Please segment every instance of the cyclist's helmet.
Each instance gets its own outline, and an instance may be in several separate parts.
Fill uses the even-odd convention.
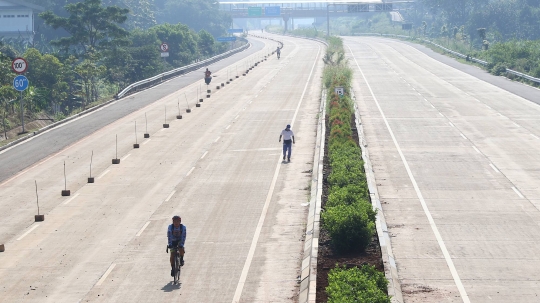
[[[172,220],[178,220],[176,219],[181,220],[181,217],[177,215],[176,215],[172,217]]]

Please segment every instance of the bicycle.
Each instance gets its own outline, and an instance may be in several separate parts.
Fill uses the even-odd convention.
[[[174,284],[180,284],[180,277],[182,265],[181,264],[181,258],[179,250],[182,248],[179,244],[175,248],[167,246],[167,254],[170,247],[171,250],[175,249],[174,250],[174,263],[173,270]]]

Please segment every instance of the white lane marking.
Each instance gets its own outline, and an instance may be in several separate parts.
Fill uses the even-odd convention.
[[[112,263],[104,274],[96,284],[96,286],[99,286],[104,282],[108,275],[109,275],[116,265],[114,262],[113,265]]]
[[[36,224],[32,227],[26,232],[18,238],[17,237],[17,241],[21,240],[22,239],[35,229],[41,224]]]
[[[516,187],[512,187],[512,188],[520,198],[524,198],[524,197],[521,193]]]
[[[190,175],[193,171],[195,168],[196,167],[192,167],[186,175],[186,177]]]
[[[163,128],[158,131],[159,132],[164,131],[166,129],[164,128]]]
[[[537,139],[539,139],[539,137],[537,135],[533,134],[530,135]]]
[[[146,228],[150,223],[150,221],[147,221],[145,224],[139,231],[136,235],[136,237],[139,237]]]
[[[123,161],[128,158],[131,154],[128,154],[122,158],[121,157],[121,161]]]
[[[520,125],[514,122],[513,123],[515,126],[520,127]]]
[[[467,139],[467,137],[462,133],[459,134],[465,139]]]
[[[110,170],[106,170],[106,171],[102,173],[102,174],[97,177],[97,179],[99,179],[106,175],[106,174],[110,172]]]
[[[490,109],[492,109],[489,105],[485,104],[486,107]]]
[[[151,139],[149,139],[144,142],[141,144],[143,145],[147,144]]]
[[[220,138],[221,137],[217,137],[214,141],[214,143],[217,143]]]
[[[464,303],[470,303],[470,300],[457,271],[440,233],[436,224],[429,210],[421,192],[404,155],[383,111],[382,110],[378,101],[374,94],[372,89],[357,61],[350,47],[348,47],[353,57],[358,69],[362,75],[365,82],[377,106],[385,124],[397,149],[400,156],[417,195],[437,241],[452,275],[452,276]]]
[[[76,194],[65,202],[62,204],[66,205],[68,204],[73,200],[79,196],[79,193]]]
[[[269,206],[278,177],[281,165],[281,158],[278,158],[278,162],[276,168],[271,184],[270,188],[265,201],[262,212],[257,225],[253,239],[238,283],[232,302],[237,303],[241,300],[240,299],[247,277],[249,270],[255,251],[258,241]],[[316,56],[316,60],[314,62],[304,88],[304,90],[300,98],[299,103],[296,110],[291,122],[291,127],[293,126],[301,104],[310,81],[313,74],[314,68],[318,61],[319,56],[320,52],[320,46],[318,46],[318,52]]]
[[[200,159],[203,159],[208,153],[208,151],[206,151],[201,157]]]
[[[474,145],[473,147],[477,153],[481,154],[480,150],[476,147]]]
[[[176,190],[173,190],[165,200],[167,202],[171,199],[174,194],[175,194]]]
[[[449,123],[451,127],[455,127],[455,125],[451,122],[449,122]]]
[[[232,125],[228,125],[226,128],[227,131],[231,126]]]
[[[436,107],[432,104],[429,105],[433,108],[434,108]],[[427,101],[427,100],[426,99],[426,101]]]
[[[491,163],[489,164],[495,172],[500,173],[500,171]]]
[[[439,112],[439,114],[442,118],[443,117],[445,116],[443,114]]]
[[[239,118],[239,115],[238,115],[234,118],[235,120]]]
[[[504,117],[501,113],[497,113],[498,116],[503,117]]]

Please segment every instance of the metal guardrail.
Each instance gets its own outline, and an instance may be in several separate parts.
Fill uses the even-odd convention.
[[[429,43],[453,55],[473,62],[478,63],[484,66],[488,66],[489,62],[463,54],[457,52],[444,47],[429,40],[425,39],[419,39],[427,43]],[[519,72],[506,68],[505,72],[512,75],[523,78],[536,83],[540,84],[540,78],[536,78],[526,74]],[[367,33],[363,33],[359,34],[355,34],[353,35],[366,36],[382,36],[402,38],[406,39],[410,39],[415,38],[409,36],[389,34]]]
[[[160,82],[166,79],[195,70],[208,65],[215,62],[246,49],[250,46],[250,43],[246,43],[246,44],[234,49],[216,56],[185,66],[171,70],[147,79],[142,80],[129,85],[116,96],[116,100],[117,99],[123,98],[134,90],[138,90],[140,88],[146,88],[152,86],[157,82]]]

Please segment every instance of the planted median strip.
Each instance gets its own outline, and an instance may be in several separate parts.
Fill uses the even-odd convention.
[[[318,274],[327,276],[318,278],[317,302],[391,302],[387,292],[388,282],[384,276],[376,232],[376,212],[371,204],[362,157],[362,152],[353,128],[354,114],[354,106],[349,90],[352,77],[352,71],[345,60],[342,40],[331,36],[325,58],[324,84],[327,91],[327,128],[329,133],[326,140],[328,153],[325,160],[325,183],[326,193],[323,197],[322,233],[327,235],[321,244]],[[364,265],[365,261],[357,262],[368,254],[375,264]],[[327,273],[327,265],[334,260],[338,264]],[[378,248],[371,249],[374,245]]]

